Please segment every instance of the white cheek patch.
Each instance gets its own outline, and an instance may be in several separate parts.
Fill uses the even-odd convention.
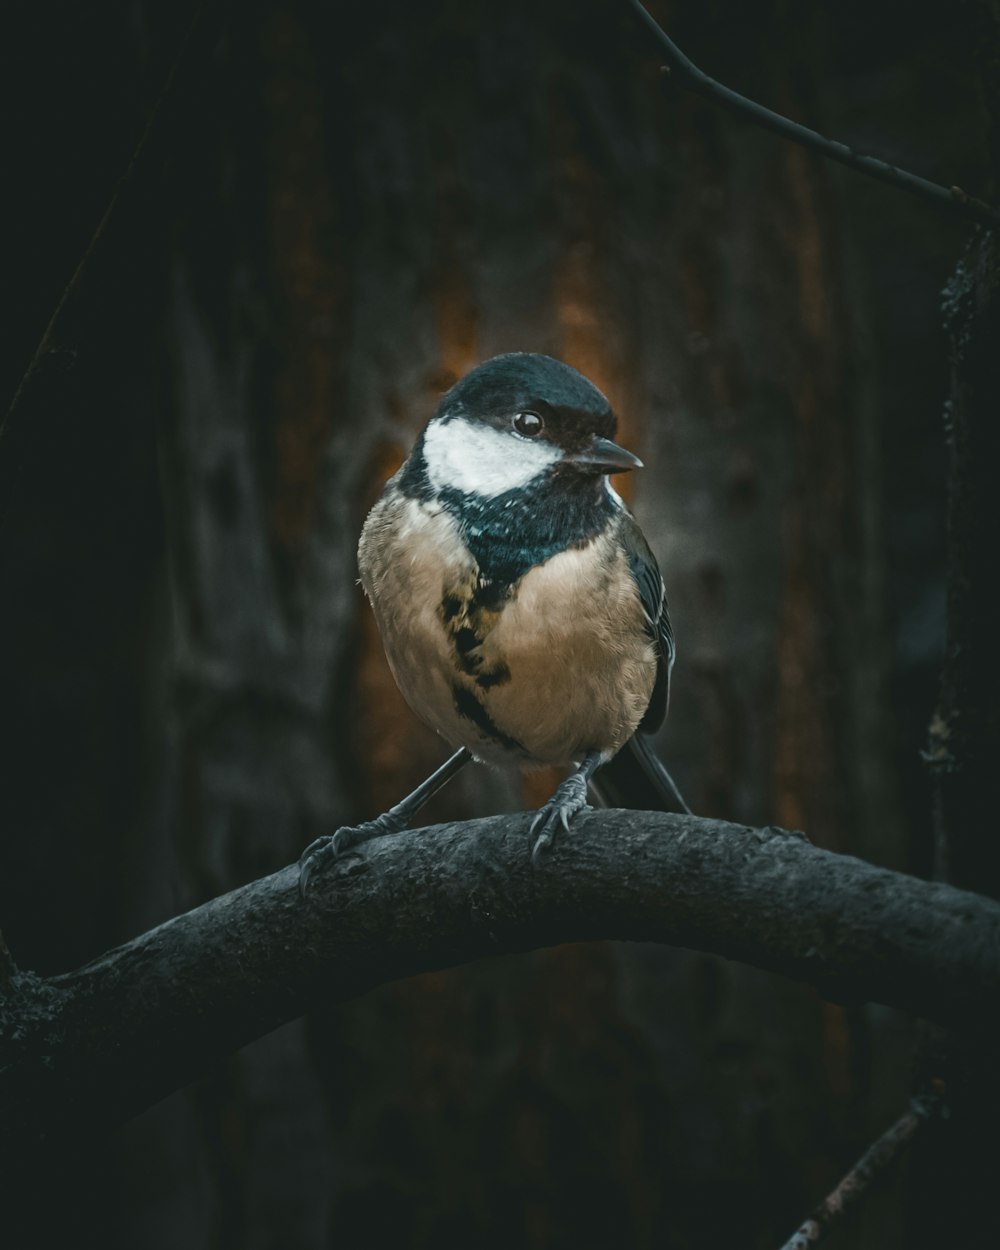
[[[427,427],[424,437],[424,453],[430,485],[437,491],[446,488],[487,497],[493,497],[524,486],[560,459],[560,452],[547,441],[521,439],[515,435],[482,423],[457,417],[449,420],[433,420]]]

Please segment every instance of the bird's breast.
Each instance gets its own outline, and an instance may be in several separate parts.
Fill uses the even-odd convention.
[[[648,703],[656,674],[656,655],[644,622],[639,596],[624,557],[607,533],[580,547],[567,549],[534,566],[509,587],[486,579],[465,544],[456,517],[439,505],[402,496],[390,487],[368,517],[359,546],[359,566],[396,682],[413,709],[452,744],[467,746],[480,759],[563,764],[596,749],[612,755],[636,729]]]

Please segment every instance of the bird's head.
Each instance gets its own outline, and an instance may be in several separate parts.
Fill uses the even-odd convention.
[[[494,357],[470,372],[445,394],[420,443],[428,483],[435,493],[447,490],[488,498],[519,490],[537,481],[578,485],[589,479],[597,487],[604,476],[643,467],[640,459],[613,441],[616,422],[607,398],[577,370],[551,357],[530,353],[515,353]]]

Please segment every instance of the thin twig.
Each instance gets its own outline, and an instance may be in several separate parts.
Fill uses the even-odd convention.
[[[859,152],[850,146],[828,138],[745,97],[714,80],[695,65],[667,35],[638,0],[628,0],[632,8],[659,43],[666,56],[671,77],[682,87],[714,100],[732,112],[840,163],[936,204],[940,208],[993,227],[1000,225],[1000,211],[981,200],[971,196],[958,186],[944,187],[873,156]]]
[[[781,1250],[808,1250],[825,1236],[831,1226],[837,1222],[862,1199],[878,1177],[897,1160],[924,1123],[941,1113],[943,1106],[942,1089],[936,1089],[912,1100],[909,1108],[865,1153],[788,1241],[782,1245]]]

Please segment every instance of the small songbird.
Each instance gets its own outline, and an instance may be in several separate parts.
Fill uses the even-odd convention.
[[[412,709],[458,751],[436,774],[384,816],[316,840],[300,860],[302,890],[317,867],[359,841],[405,828],[415,811],[470,759],[497,764],[576,766],[532,822],[534,857],[586,806],[588,781],[632,739],[636,759],[664,798],[660,806],[686,809],[662,764],[633,734],[658,729],[666,714],[674,646],[663,582],[653,555],[634,517],[609,482],[608,475],[643,467],[640,459],[613,441],[617,424],[606,396],[574,368],[542,354],[514,353],[487,360],[449,390],[400,470],[390,479],[364,525],[359,547],[360,572],[395,680]]]

